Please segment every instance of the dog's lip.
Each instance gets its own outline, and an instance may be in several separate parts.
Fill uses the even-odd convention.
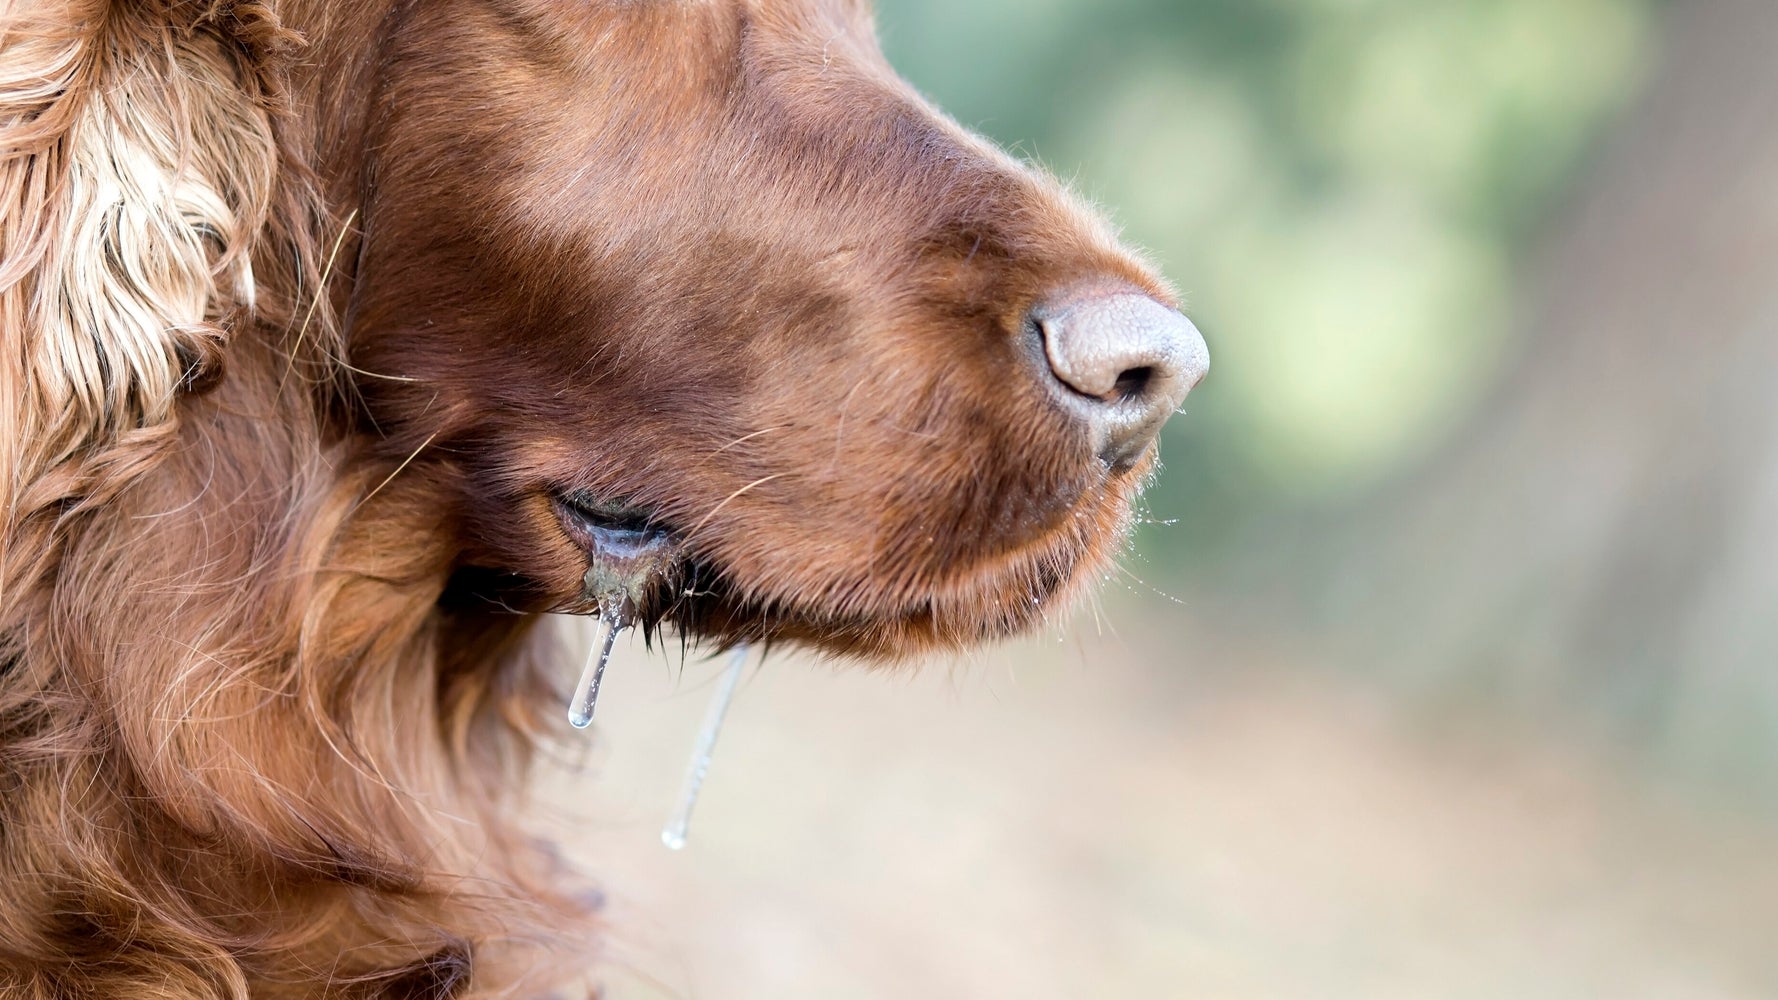
[[[589,560],[578,608],[591,609],[613,591],[623,591],[631,602],[626,616],[649,631],[669,622],[687,637],[722,644],[787,641],[838,654],[892,661],[931,648],[999,639],[1026,629],[1070,589],[1081,560],[1057,558],[1057,549],[1071,547],[1054,533],[993,560],[1000,565],[959,578],[959,585],[919,598],[912,594],[875,608],[843,608],[814,595],[783,590],[784,580],[764,588],[736,576],[717,550],[687,543],[683,534],[652,509],[578,492],[555,490],[552,501],[563,530]],[[1023,580],[1017,588],[1001,588],[1009,580]]]
[[[670,620],[684,633],[726,648],[743,643],[791,643],[824,653],[879,662],[896,662],[934,650],[962,648],[1022,633],[1061,605],[1077,581],[1082,560],[1054,556],[1059,540],[1053,536],[1023,548],[994,566],[964,574],[952,585],[922,596],[906,595],[877,607],[849,608],[818,596],[749,587],[706,553],[689,553],[679,572],[681,589],[669,607],[661,608],[661,620]]]
[[[553,498],[559,513],[567,515],[564,520],[576,525],[608,531],[641,535],[651,532],[668,530],[651,511],[626,502],[603,499],[583,490],[561,490],[554,493]]]

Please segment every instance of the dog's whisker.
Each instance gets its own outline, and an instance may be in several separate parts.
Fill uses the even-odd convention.
[[[716,449],[710,453],[712,457],[746,442],[764,435],[786,429],[792,426],[791,424],[781,424],[772,427],[768,427],[739,437]]]
[[[396,382],[413,383],[423,381],[414,377],[392,375],[374,372],[355,367],[342,360],[335,359],[335,363],[342,369],[351,373],[369,378]]]
[[[1180,606],[1187,606],[1188,602],[1162,590],[1136,574],[1126,565],[1122,559],[1117,559],[1111,565],[1115,571],[1122,574],[1141,586],[1154,595]]]
[[[326,289],[337,262],[338,255],[358,215],[358,209],[353,208],[342,224],[327,257],[316,288],[312,290],[310,304],[295,340],[290,349],[286,368],[278,383],[277,392],[281,396],[286,382],[294,370],[297,360],[316,314],[327,294]]]
[[[361,508],[387,486],[427,447],[443,432],[435,431],[406,457],[393,471],[354,506],[354,511]]]
[[[729,503],[744,494],[761,485],[785,477],[787,473],[777,473],[757,479],[734,491],[717,504],[684,535],[684,542],[689,543],[694,536],[719,512]]]

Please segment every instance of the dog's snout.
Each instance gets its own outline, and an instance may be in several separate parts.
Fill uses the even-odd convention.
[[[1159,434],[1162,427],[1208,370],[1210,356],[1201,334],[1187,317],[1141,293],[1121,291],[1069,295],[1048,301],[1034,310],[1031,317],[1042,338],[1042,347],[1055,394],[1088,424],[1098,455],[1115,470],[1132,466]]]

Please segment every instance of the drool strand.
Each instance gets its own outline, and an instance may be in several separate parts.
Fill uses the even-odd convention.
[[[593,721],[602,679],[619,633],[631,624],[652,585],[669,573],[679,546],[665,531],[576,522],[575,537],[588,551],[588,565],[583,577],[583,596],[598,603],[600,626],[568,708],[568,722],[577,729],[586,729]]]
[[[568,721],[575,729],[586,729],[592,722],[604,673],[612,653],[617,636],[627,625],[624,613],[625,596],[619,592],[606,596],[601,602],[601,612],[598,619],[599,631],[590,647],[588,657],[568,708]]]
[[[696,743],[677,808],[662,832],[662,841],[668,849],[678,851],[686,846],[690,817],[707,774],[714,747],[751,649],[743,644],[735,650],[708,709]]]

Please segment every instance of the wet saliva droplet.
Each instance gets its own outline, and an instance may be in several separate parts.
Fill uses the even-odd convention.
[[[678,556],[678,546],[665,532],[581,522],[577,539],[588,550],[588,565],[583,578],[583,598],[598,602],[598,629],[568,707],[568,722],[577,729],[586,729],[593,722],[603,677],[619,633],[629,626],[651,587],[667,575]],[[685,847],[690,817],[709,768],[715,744],[748,657],[748,646],[736,647],[701,727],[678,806],[662,833],[663,844],[677,851]]]
[[[676,545],[665,532],[631,528],[581,525],[582,542],[589,548],[589,562],[583,578],[583,597],[596,601],[599,608],[598,630],[568,707],[568,721],[579,730],[592,724],[602,679],[619,633],[629,625],[638,605],[644,601],[647,590],[668,570],[676,556]]]
[[[677,851],[686,846],[690,817],[708,771],[715,744],[737,687],[750,651],[749,646],[743,645],[736,648],[708,709],[697,739],[678,805],[662,833],[662,841],[667,848]]]
[[[624,608],[627,597],[620,591],[604,595],[600,602],[601,612],[598,619],[598,631],[590,648],[586,662],[568,707],[568,721],[577,729],[586,729],[593,720],[603,676],[613,650],[617,636],[627,625]]]

